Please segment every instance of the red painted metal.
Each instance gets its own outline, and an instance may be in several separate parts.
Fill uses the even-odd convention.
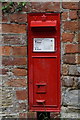
[[[61,96],[60,89],[60,14],[58,13],[29,13],[28,16],[28,76],[29,94],[29,110],[32,111],[39,111],[56,112],[60,112],[60,94]],[[37,52],[33,51],[33,38],[54,38],[55,40],[55,51],[53,52]]]
[[[46,22],[40,21],[31,21],[31,22],[30,26],[33,27],[56,27],[57,26],[56,23],[58,21],[54,20],[56,21],[44,21]]]

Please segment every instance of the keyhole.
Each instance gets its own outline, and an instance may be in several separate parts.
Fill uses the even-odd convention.
[[[37,87],[40,88],[40,86]]]

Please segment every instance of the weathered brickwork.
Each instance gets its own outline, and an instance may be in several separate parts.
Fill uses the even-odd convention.
[[[2,20],[0,24],[2,23],[2,34],[1,38],[2,38],[0,42],[2,45],[0,45],[0,56],[2,56],[2,66],[0,66],[0,76],[2,76],[2,105],[0,109],[2,112],[0,116],[12,118],[35,118],[37,113],[33,112],[28,112],[28,93],[27,70],[28,72],[27,63],[27,17],[27,13],[32,12],[60,12],[61,14],[61,86],[62,100],[61,115],[59,115],[63,118],[80,118],[80,110],[79,112],[80,106],[79,102],[80,82],[80,37],[79,28],[80,30],[79,23],[79,16],[80,18],[79,11],[80,7],[79,6],[80,3],[76,2],[71,2],[73,3],[67,2],[61,2],[63,3],[55,2],[31,2],[25,6],[22,11],[18,13],[8,14],[2,14]],[[51,113],[51,117],[58,117],[57,113]]]

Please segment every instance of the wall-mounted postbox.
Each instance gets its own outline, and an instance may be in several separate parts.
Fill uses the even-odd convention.
[[[29,110],[32,111],[36,111],[59,112],[60,110],[60,14],[58,13],[29,13],[28,16],[28,75],[29,93]]]

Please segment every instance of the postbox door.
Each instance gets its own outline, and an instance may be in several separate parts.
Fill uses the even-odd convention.
[[[29,90],[29,109],[32,111],[58,111],[56,112],[60,111],[60,25],[59,21],[60,17],[59,14],[49,14],[45,13],[47,14],[29,14],[28,19],[28,40],[28,72]],[[52,25],[54,26],[48,26],[47,20],[42,22],[42,24],[39,20],[39,23],[33,22],[34,15],[39,17],[37,18],[41,20],[43,16],[47,16],[47,19],[51,19],[49,18],[51,17],[56,19],[53,19],[52,24],[51,24],[51,20],[48,20],[50,25]],[[53,24],[54,22],[54,25]]]

